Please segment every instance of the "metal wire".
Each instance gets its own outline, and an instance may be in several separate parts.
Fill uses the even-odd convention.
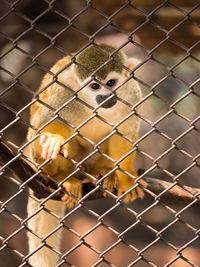
[[[7,198],[0,201],[1,206],[0,213],[1,218],[8,217],[17,222],[11,231],[0,232],[0,252],[11,251],[16,255],[18,260],[13,264],[17,266],[30,266],[28,259],[42,247],[47,247],[61,257],[57,266],[74,266],[72,254],[84,246],[97,257],[90,266],[199,266],[200,262],[197,255],[196,262],[192,254],[184,253],[189,249],[199,248],[199,217],[194,214],[193,205],[199,201],[198,195],[188,192],[194,196],[194,200],[189,204],[180,206],[176,203],[162,201],[162,196],[173,187],[178,186],[184,188],[182,177],[187,176],[195,167],[199,172],[200,166],[199,160],[200,154],[199,149],[196,154],[182,145],[183,140],[190,134],[194,132],[200,137],[199,116],[188,116],[181,112],[177,107],[192,96],[200,103],[200,95],[197,89],[199,85],[199,77],[192,81],[184,77],[184,72],[181,78],[175,71],[188,59],[194,60],[196,64],[200,63],[198,56],[192,51],[200,45],[198,40],[189,47],[174,37],[174,33],[187,23],[199,29],[199,23],[193,19],[193,12],[199,11],[200,5],[199,1],[188,9],[179,6],[172,1],[165,0],[155,6],[150,10],[141,8],[136,2],[128,0],[120,4],[113,5],[113,10],[109,16],[104,8],[100,9],[94,1],[85,1],[76,15],[70,15],[65,11],[56,6],[57,0],[46,0],[42,1],[46,8],[38,13],[34,18],[30,18],[20,7],[24,1],[7,1],[3,0],[4,8],[0,18],[0,25],[13,14],[21,23],[21,29],[14,34],[10,34],[2,28],[0,35],[4,40],[4,44],[8,43],[12,45],[3,50],[0,56],[1,61],[16,49],[26,56],[29,61],[28,65],[16,73],[0,62],[0,72],[8,76],[10,81],[5,83],[5,87],[1,87],[0,97],[1,95],[0,106],[5,110],[7,114],[12,114],[12,118],[8,121],[8,115],[0,131],[2,139],[10,141],[6,134],[10,130],[18,123],[31,128],[36,132],[35,138],[21,146],[14,144],[18,149],[17,157],[21,156],[28,145],[40,136],[41,130],[55,120],[59,120],[66,124],[73,129],[74,134],[64,142],[66,143],[77,136],[93,146],[93,151],[80,162],[70,159],[76,166],[75,171],[69,175],[58,185],[58,189],[43,200],[39,200],[27,192],[26,185],[34,176],[23,184],[4,171],[11,162],[1,167],[1,174],[5,176],[10,183],[15,184],[17,191],[10,194]],[[72,60],[69,65],[76,63],[76,56],[91,44],[95,45],[99,35],[109,28],[125,35],[126,39],[99,69],[112,60],[114,53],[124,48],[129,44],[142,50],[145,55],[140,63],[132,70],[128,70],[130,75],[124,83],[133,78],[147,91],[142,100],[133,106],[123,99],[117,99],[131,109],[130,113],[114,126],[97,113],[103,102],[94,110],[90,105],[79,99],[76,91],[68,102],[56,109],[41,101],[40,96],[50,85],[57,83],[69,92],[71,89],[60,83],[57,77],[68,65],[57,73],[52,73],[46,65],[40,62],[40,58],[52,48],[63,55],[69,55]],[[143,177],[149,175],[158,170],[171,182],[171,186],[158,195],[144,189],[147,196],[147,200],[138,201],[134,204],[126,205],[121,200],[131,189],[118,198],[114,195],[101,187],[102,181],[117,169],[132,178],[132,175],[120,167],[118,163],[135,151],[151,164],[137,180],[133,188],[142,187],[140,182]],[[57,192],[62,189],[62,184],[72,176],[81,170],[81,166],[96,153],[115,164],[115,168],[98,180],[86,171],[82,171],[86,177],[90,177],[96,184],[96,188],[80,200],[75,208],[67,212],[64,218],[61,218],[53,212],[45,208],[45,203]],[[116,161],[101,151],[100,146],[114,134],[120,136],[133,144],[133,149],[119,160]],[[45,211],[61,222],[59,226],[44,237],[39,236],[27,226],[27,222],[41,211]],[[74,100],[79,101],[94,113],[78,126],[74,125],[60,117],[59,112]],[[96,144],[80,133],[81,127],[88,124],[96,116],[100,121],[112,127],[112,132]],[[39,129],[34,129],[23,115],[37,101],[55,115],[48,122]],[[119,132],[118,127],[132,115],[139,117],[148,128],[136,142]],[[37,93],[34,99],[30,99],[34,93],[30,85],[23,79],[33,68],[37,68],[41,72],[51,75],[52,81]],[[66,231],[79,241],[75,244],[71,242],[71,247],[64,251],[59,251],[47,244],[46,240],[61,229]],[[40,203],[40,208],[29,217],[19,215],[11,206],[21,195],[33,198]],[[58,39],[69,30],[73,31],[76,36],[81,35],[88,40],[73,54],[59,44]],[[18,248],[13,240],[24,231],[28,231],[41,240],[41,246],[29,253],[23,249]],[[152,85],[136,74],[150,61],[168,72]],[[132,38],[149,25],[165,36],[152,47],[148,47]],[[157,51],[168,41],[182,51],[182,56],[170,66],[157,57]],[[171,101],[159,92],[160,88],[170,77],[186,87],[187,91]],[[128,9],[145,18],[134,29],[128,31],[118,25],[115,19]],[[151,118],[137,113],[136,108],[146,103],[153,98],[167,107],[159,117]],[[161,9],[171,8],[183,17],[168,30],[155,19]],[[98,209],[84,201],[88,196],[99,189],[110,195],[110,206],[103,209]],[[181,129],[175,137],[160,129],[160,124],[170,118],[170,116],[175,116],[188,125],[185,129]],[[19,42],[26,39],[29,34],[39,36],[45,39],[46,45],[34,54],[24,49]],[[97,20],[95,30],[91,34],[89,30],[85,30],[76,22],[88,12],[94,12],[104,19],[104,24]],[[170,145],[156,155],[150,151],[145,150],[142,146],[152,135],[156,134]],[[29,100],[23,103],[23,107],[17,107],[5,99],[17,85],[22,91],[22,95],[26,93],[30,94]],[[77,212],[91,218],[94,224],[82,233],[73,228],[73,224],[68,223],[71,219],[73,222]],[[178,153],[189,161],[176,171],[161,163],[173,152]],[[40,22],[49,13],[64,21],[53,34],[50,30],[46,31]],[[107,246],[99,246],[90,241],[90,236],[95,235],[100,227],[107,238],[107,234],[110,242]],[[119,254],[122,244],[129,252],[129,261],[121,262],[117,265],[116,258],[108,255],[116,250]],[[157,260],[151,255],[152,251],[159,256],[158,247],[168,251],[173,251],[173,256],[164,259]],[[156,224],[150,214],[155,209],[162,210],[161,215],[165,218]],[[172,229],[177,229],[177,225],[186,232],[185,237],[180,238]],[[115,215],[119,212],[126,213],[125,219],[129,223],[121,222],[121,218]],[[185,213],[193,214],[195,220],[189,220]],[[38,167],[38,173],[42,173],[45,162]],[[99,70],[95,70],[89,81],[96,80],[95,73]],[[185,109],[189,109],[193,106],[187,102]],[[137,233],[138,229],[142,232],[139,238]],[[187,265],[178,265],[178,260]],[[177,165],[175,160],[171,165]],[[121,225],[117,225],[118,219]],[[162,14],[158,17],[162,19]]]

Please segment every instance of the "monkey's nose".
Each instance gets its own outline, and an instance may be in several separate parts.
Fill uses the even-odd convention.
[[[108,100],[103,104],[100,106],[103,108],[109,108],[116,104],[117,102],[117,100],[115,96],[114,96]],[[97,104],[99,104],[105,100],[112,95],[110,94],[106,95],[98,95],[96,96],[96,100]]]

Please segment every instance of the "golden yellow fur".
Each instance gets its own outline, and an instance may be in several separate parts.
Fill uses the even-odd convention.
[[[85,171],[94,177],[90,182],[95,182],[95,177],[103,176],[110,172],[112,173],[103,180],[103,187],[112,193],[116,186],[119,197],[135,185],[133,177],[136,173],[133,168],[133,163],[135,155],[134,148],[134,143],[138,137],[140,118],[135,114],[132,108],[142,97],[141,91],[136,81],[131,79],[115,90],[110,90],[113,88],[104,87],[101,83],[106,83],[110,80],[117,79],[119,86],[128,76],[128,72],[126,68],[130,69],[134,67],[134,60],[129,59],[120,51],[117,58],[120,58],[120,63],[126,66],[112,70],[113,63],[105,66],[103,74],[96,77],[100,80],[100,93],[92,89],[92,84],[87,85],[87,80],[82,81],[83,73],[77,73],[79,68],[75,68],[71,63],[71,57],[66,57],[58,61],[43,78],[41,85],[37,93],[38,100],[31,106],[30,117],[30,122],[33,127],[29,129],[27,139],[32,142],[29,146],[29,154],[31,159],[38,164],[43,164],[45,161],[50,160],[42,168],[44,172],[53,177],[58,181],[62,183],[67,192],[71,193],[74,197],[69,196],[67,193],[63,199],[67,207],[73,207],[82,196],[82,181],[76,173],[69,179],[65,179],[76,169],[76,165],[70,159],[78,163],[83,161],[83,166]],[[36,216],[34,216],[29,224],[30,228],[42,237],[46,235],[59,225],[59,221],[53,218],[45,212],[41,212]],[[43,248],[32,257],[31,264],[38,267],[47,266],[56,266],[57,256],[47,248]],[[108,58],[107,52],[103,62],[94,56],[99,53],[94,53],[94,47],[92,47],[92,52],[90,55],[90,48],[87,48],[87,64],[84,64],[84,50],[79,56],[79,63],[84,65],[90,69],[90,56],[93,57],[91,69],[93,71],[99,67],[99,62],[104,63]],[[103,96],[114,96],[116,101],[107,108],[102,107],[96,102],[97,96]],[[122,197],[124,202],[132,201],[138,197],[143,197],[143,191],[138,187]],[[47,201],[46,205],[50,210],[55,208],[61,218],[64,214],[63,204],[52,201]],[[29,233],[29,241],[30,253],[37,249],[40,244],[40,240]],[[39,203],[33,205],[33,200],[30,199],[28,205],[28,214],[30,215],[40,208]],[[60,244],[54,238],[50,238],[49,245],[57,249]],[[134,111],[140,113],[141,108],[139,107]],[[114,172],[111,171],[118,165],[118,169]],[[41,135],[36,139],[34,137],[39,133]],[[56,239],[60,239],[60,235],[56,235]],[[113,48],[108,51],[113,52]],[[98,63],[94,67],[94,62]],[[40,223],[40,218],[44,219]],[[99,82],[96,80],[91,83]],[[47,223],[44,218],[49,221]],[[40,226],[38,230],[38,222]]]
[[[40,102],[35,102],[31,108],[31,123],[42,135],[51,136],[53,140],[59,140],[60,150],[62,153],[62,144],[74,134],[74,129],[69,124],[77,127],[84,122],[88,120],[79,130],[79,133],[92,141],[87,141],[78,134],[63,146],[67,152],[69,157],[79,162],[93,152],[94,148],[92,142],[96,143],[100,141],[113,131],[112,127],[98,117],[94,117],[89,120],[87,119],[93,115],[93,111],[82,103],[77,99],[69,100],[74,97],[73,92],[78,89],[78,83],[76,79],[76,73],[70,73],[72,66],[66,67],[71,61],[70,57],[65,57],[57,62],[52,68],[49,73],[45,75],[38,92]],[[137,140],[139,125],[139,120],[137,116],[133,115],[117,127],[120,134],[115,134],[104,142],[99,147],[99,151],[106,154],[116,161],[133,149],[133,143]],[[58,154],[54,160],[43,167],[44,171],[59,181],[65,179],[71,172],[75,170],[75,166],[66,158]],[[131,108],[119,100],[118,102],[112,109],[108,110],[99,109],[98,114],[109,123],[114,125],[131,113]],[[114,168],[114,164],[97,152],[84,163],[86,170],[93,175],[98,175],[97,169],[104,174]],[[109,178],[105,178],[104,187],[112,191],[116,183],[114,177],[118,179],[118,194],[119,196],[134,185],[134,180],[123,173],[124,172],[119,170]],[[130,80],[118,90],[120,96],[128,102],[133,105],[140,100],[141,96],[140,88],[134,80]],[[63,183],[64,187],[77,197],[81,198],[81,181],[75,176]],[[39,138],[32,143],[30,149],[32,159],[40,164],[45,160],[42,156],[42,148]],[[136,175],[133,169],[134,152],[120,162],[120,167],[131,174]],[[129,201],[136,199],[136,193],[142,194],[140,189],[135,189],[123,199]],[[65,199],[70,206],[77,202],[67,195]],[[28,135],[28,140],[31,140],[37,133],[30,129]],[[87,102],[87,95],[82,95],[80,90],[80,96],[78,93],[78,98]],[[129,143],[125,138],[121,137],[122,133],[134,141]],[[128,74],[124,70],[124,77]],[[58,82],[51,82],[56,78]],[[54,117],[59,114],[58,118]],[[69,104],[65,105],[66,101]],[[106,187],[109,183],[109,188]]]

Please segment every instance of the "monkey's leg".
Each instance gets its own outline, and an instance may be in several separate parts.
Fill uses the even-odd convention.
[[[102,187],[112,193],[117,186],[117,177],[115,173],[116,172],[111,172],[113,168],[106,168],[105,165],[100,168],[94,170],[91,174],[97,178],[98,179],[100,179],[105,176],[104,181],[103,179]],[[109,172],[110,174],[107,177],[107,175]]]
[[[111,192],[113,192],[116,187],[117,181],[117,177],[115,173],[116,172],[112,172],[113,167],[113,162],[110,161],[102,156],[100,158],[96,159],[94,164],[92,170],[90,170],[90,173],[98,179],[101,179],[104,175],[105,177],[102,184],[103,184],[102,187]]]
[[[133,163],[135,155],[135,153],[131,153],[131,154],[124,158],[119,164],[121,170],[117,170],[116,173],[118,177],[118,183],[117,187],[118,191],[118,196],[120,196],[124,193],[126,192],[135,185],[135,183],[134,179],[127,174],[123,172],[123,170],[127,172],[136,177],[137,176],[133,169]],[[109,154],[113,159],[117,161],[124,157],[127,153],[133,149],[133,145],[128,141],[116,134],[110,138],[109,143]],[[132,201],[136,199],[138,197],[142,198],[144,194],[141,188],[138,187],[134,189],[123,198],[123,201],[126,202]]]
[[[59,219],[63,217],[65,213],[65,206],[64,202],[52,200],[48,200],[44,205],[47,210],[40,210],[40,206],[38,202],[31,198],[29,198],[28,203],[27,210],[28,216],[32,217],[28,221],[28,227],[30,230],[27,234],[28,236],[29,254],[33,254],[28,260],[31,265],[35,267],[55,267],[59,260],[59,256],[54,250],[59,251],[61,241],[62,233],[62,229],[54,231],[60,224]],[[43,239],[52,232],[53,234],[43,241]],[[49,213],[52,212],[57,215],[55,216]],[[52,246],[53,250],[50,249]]]
[[[104,179],[103,184],[103,188],[104,188],[109,191],[112,192],[113,192],[116,187],[117,189],[117,186],[118,180],[115,172],[111,172],[113,173],[109,174],[109,176]],[[106,175],[108,173],[112,170],[112,168],[110,169],[103,169],[102,176]]]

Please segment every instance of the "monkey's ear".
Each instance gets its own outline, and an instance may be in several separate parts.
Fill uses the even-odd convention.
[[[137,66],[140,62],[138,59],[134,58],[127,58],[126,63],[125,61],[125,65],[130,71]],[[128,71],[124,69],[125,75],[126,76],[128,77],[129,75],[129,71]]]

